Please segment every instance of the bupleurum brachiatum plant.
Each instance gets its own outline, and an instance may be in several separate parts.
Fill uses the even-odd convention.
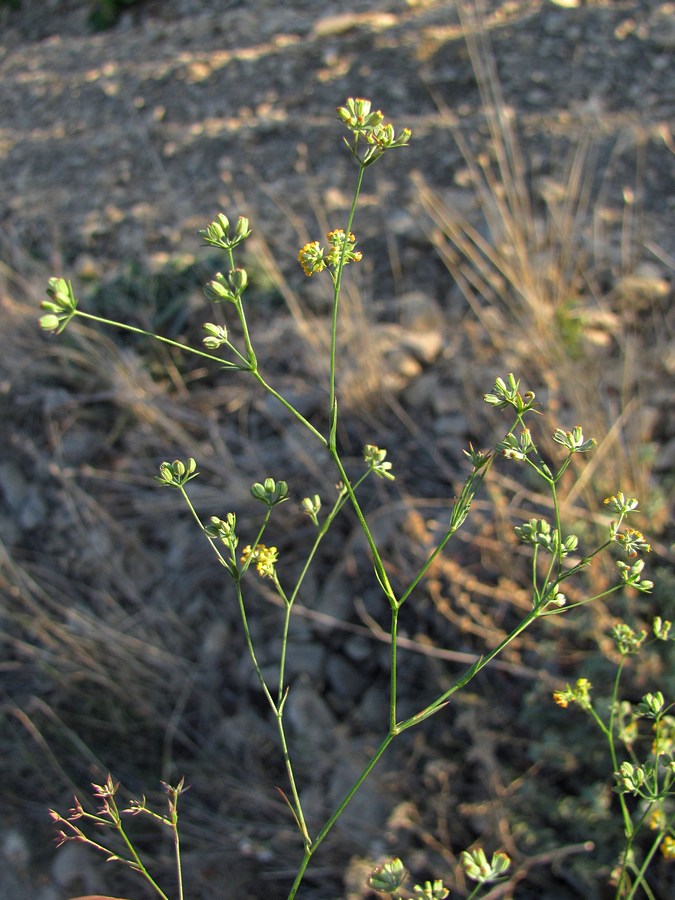
[[[576,607],[604,599],[627,587],[646,593],[653,585],[642,577],[644,562],[639,555],[651,549],[643,534],[626,524],[638,503],[619,492],[605,502],[614,516],[596,547],[582,547],[579,538],[563,526],[559,489],[573,458],[591,453],[596,443],[579,426],[555,428],[552,438],[559,457],[554,467],[545,460],[531,426],[538,411],[534,393],[522,390],[514,374],[496,378],[483,401],[508,418],[503,438],[488,450],[465,449],[469,472],[450,510],[444,533],[417,572],[403,588],[396,590],[359,496],[362,484],[371,477],[394,482],[395,466],[387,450],[373,443],[364,446],[360,471],[346,462],[337,439],[340,410],[338,391],[340,300],[345,267],[363,259],[353,228],[366,171],[391,151],[408,147],[411,130],[396,130],[368,100],[349,98],[337,113],[348,135],[343,139],[357,169],[353,198],[345,226],[331,229],[324,240],[307,241],[296,256],[306,276],[327,277],[332,296],[325,427],[308,419],[266,376],[255,350],[255,336],[247,318],[248,272],[238,264],[239,249],[252,232],[247,217],[232,222],[221,212],[200,234],[207,245],[224,253],[224,267],[208,283],[204,292],[211,302],[225,305],[238,324],[236,339],[226,325],[206,321],[201,348],[81,310],[70,282],[60,277],[50,279],[40,324],[45,331],[59,334],[77,318],[139,334],[196,355],[226,371],[245,372],[303,426],[307,441],[320,444],[331,476],[309,496],[297,500],[312,524],[314,533],[295,581],[290,582],[277,548],[265,541],[276,507],[291,500],[287,481],[265,474],[250,489],[262,512],[254,528],[240,522],[235,511],[201,516],[190,497],[190,482],[199,474],[195,458],[162,462],[156,477],[158,484],[177,492],[209,544],[235,594],[250,659],[275,724],[287,781],[282,793],[298,834],[299,860],[287,897],[296,898],[314,855],[393,741],[437,714],[512,642],[541,619],[568,614]],[[322,824],[310,823],[304,807],[284,715],[292,684],[286,673],[294,607],[305,590],[308,572],[328,531],[347,505],[357,517],[368,547],[374,573],[389,620],[388,721],[380,742],[345,795]],[[534,517],[515,528],[516,536],[531,554],[530,608],[510,632],[438,693],[426,699],[412,715],[399,714],[399,622],[401,613],[424,581],[433,564],[468,518],[474,497],[497,459],[525,468],[550,496],[550,519]],[[618,699],[619,676],[608,718],[592,706],[589,683],[583,679],[554,695],[559,706],[575,703],[591,715],[608,743],[627,838],[615,879],[617,897],[633,896],[640,885],[648,892],[645,875],[656,849],[673,854],[672,784],[674,723],[661,693],[650,694],[630,709]],[[183,897],[177,803],[185,785],[167,786],[168,814],[151,811],[143,798],[120,810],[115,799],[119,787],[111,778],[93,789],[101,807],[95,815],[86,812],[78,799],[68,816],[53,812],[61,841],[81,841],[137,871],[161,898]],[[148,816],[173,833],[177,876],[172,895],[154,880],[124,830],[124,815]],[[270,584],[282,608],[275,679],[271,679],[259,662],[247,599],[249,568]],[[405,888],[407,873],[400,859],[392,859],[378,865],[367,882],[372,890],[398,897],[444,898],[451,892],[440,879]],[[615,547],[629,561],[617,561],[617,581],[596,595],[570,600],[566,592],[569,581],[583,574],[599,554]],[[475,883],[471,898],[505,877],[512,863],[502,850],[494,850],[489,858],[479,845],[460,855],[465,877]],[[654,722],[654,749],[641,763],[632,755],[629,737],[641,719]],[[650,849],[642,861],[635,856],[634,837],[643,826],[656,833]],[[111,851],[104,840],[106,827],[121,837],[126,853]],[[668,640],[669,622],[654,624],[655,639]],[[623,632],[621,653],[633,653],[633,639]],[[645,801],[633,815],[626,798],[632,795]],[[629,758],[622,762],[617,751],[618,740],[629,750]],[[326,484],[338,482],[333,495],[327,497]],[[86,824],[98,828],[96,840],[89,836]]]

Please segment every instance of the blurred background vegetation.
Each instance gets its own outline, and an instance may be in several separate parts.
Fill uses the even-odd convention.
[[[231,595],[185,510],[152,482],[159,461],[191,455],[200,463],[193,498],[203,516],[233,511],[254,531],[256,511],[248,487],[267,475],[287,480],[296,499],[326,490],[322,454],[301,442],[294,424],[246,380],[193,362],[173,350],[77,324],[54,342],[38,332],[38,308],[48,275],[71,277],[84,308],[196,343],[213,315],[200,288],[223,262],[198,246],[196,234],[218,211],[249,216],[256,236],[246,257],[253,338],[267,377],[321,426],[325,412],[326,285],[307,282],[294,259],[299,246],[345,219],[353,176],[332,111],[348,94],[370,96],[397,125],[413,127],[412,147],[386,162],[369,188],[356,224],[365,264],[346,275],[341,445],[357,459],[366,441],[387,447],[398,477],[394,488],[374,484],[365,501],[395,580],[405,583],[444,524],[463,473],[461,447],[488,445],[504,424],[480,402],[496,376],[512,370],[542,399],[544,431],[581,423],[600,445],[566,483],[564,517],[587,542],[605,526],[602,498],[619,490],[641,499],[641,526],[654,546],[647,563],[654,594],[623,597],[550,622],[528,635],[447,710],[396,746],[317,862],[306,892],[311,898],[366,897],[365,869],[383,853],[399,853],[417,878],[442,877],[464,891],[456,855],[475,840],[513,856],[519,876],[501,896],[564,898],[613,896],[607,885],[621,837],[606,754],[584,715],[554,706],[551,691],[582,675],[608,697],[617,659],[607,632],[621,618],[640,628],[657,615],[672,618],[673,371],[672,116],[665,4],[373,2],[343,4],[334,14],[308,3],[52,2],[40,10],[0,3],[3,34],[0,152],[4,214],[0,229],[0,407],[5,431],[0,463],[1,784],[4,896],[56,900],[85,892],[141,893],[73,844],[53,855],[46,807],[65,809],[110,770],[130,791],[160,798],[159,779],[192,785],[182,802],[189,897],[231,896],[284,897],[299,854],[296,833],[273,786],[285,784],[274,733],[248,662]],[[338,799],[385,728],[386,647],[378,631],[383,611],[356,523],[345,514],[322,553],[293,628],[289,714],[307,805],[315,822]],[[436,564],[405,620],[404,704],[412,706],[463,667],[456,656],[493,647],[528,603],[529,559],[515,541],[512,524],[550,511],[534,486],[503,465],[492,476],[454,550]],[[667,649],[641,656],[627,673],[627,698],[658,688],[673,696],[673,658]],[[297,567],[312,526],[295,503],[280,507],[276,539],[284,565]],[[263,660],[271,663],[279,614],[263,587],[251,582],[254,627]],[[143,833],[140,841],[160,868],[169,866],[169,847]],[[653,872],[654,895],[670,896],[673,873],[660,861]],[[614,574],[610,564],[591,575],[596,591]]]

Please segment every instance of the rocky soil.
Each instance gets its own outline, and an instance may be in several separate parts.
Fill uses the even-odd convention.
[[[37,336],[34,321],[45,274],[69,276],[93,308],[197,339],[206,308],[199,286],[214,272],[196,233],[220,211],[249,217],[256,233],[246,261],[259,305],[251,318],[268,368],[309,417],[322,418],[326,287],[306,280],[295,260],[298,246],[345,220],[354,172],[333,110],[349,96],[368,96],[398,125],[413,128],[413,143],[375,166],[356,223],[365,261],[349,286],[343,444],[357,454],[367,440],[385,445],[403,470],[393,497],[378,484],[369,497],[376,529],[403,582],[438,529],[461,472],[461,446],[487,443],[497,427],[478,410],[480,395],[507,366],[518,367],[559,415],[598,407],[606,433],[617,423],[649,459],[611,448],[604,460],[654,494],[650,509],[659,563],[672,564],[666,525],[675,454],[672,378],[675,368],[672,312],[675,3],[517,0],[485,3],[482,77],[468,51],[457,3],[431,0],[367,0],[320,6],[303,0],[147,0],[129,9],[109,32],[92,33],[84,0],[24,1],[16,11],[0,3],[0,248],[3,264],[0,406],[7,431],[0,450],[1,626],[9,654],[3,668],[3,805],[0,897],[64,900],[76,893],[126,889],[76,844],[49,856],[45,807],[68,808],[70,794],[110,769],[135,792],[186,772],[186,863],[193,897],[284,897],[297,855],[297,840],[271,785],[284,783],[273,732],[245,653],[235,610],[223,605],[220,575],[172,497],[148,483],[160,459],[193,454],[201,462],[194,500],[207,515],[237,508],[243,522],[254,515],[247,486],[266,475],[287,478],[296,497],[332,487],[319,452],[300,444],[298,431],[248,384],[85,329],[64,346]],[[364,897],[364,860],[399,852],[420,878],[453,869],[456,852],[478,836],[523,858],[580,838],[576,823],[548,820],[528,795],[519,814],[540,816],[536,838],[505,812],[507,792],[527,767],[547,768],[525,749],[552,725],[545,716],[535,726],[524,696],[545,704],[551,676],[569,677],[564,660],[552,658],[555,635],[517,648],[449,720],[400,745],[359,800],[308,882],[307,898]],[[378,591],[354,573],[368,562],[354,522],[345,519],[322,559],[294,628],[287,715],[312,818],[333,807],[379,738],[388,649],[377,637]],[[562,369],[557,358],[539,358],[524,324],[508,326],[509,303],[475,308],[448,271],[448,250],[433,204],[469,221],[501,251],[510,241],[486,214],[471,162],[486,156],[497,173],[483,90],[491,63],[501,95],[499,106],[517,137],[535,231],[564,213],[574,221],[572,247],[587,260],[585,283],[573,282],[585,330]],[[490,645],[520,598],[517,572],[504,576],[485,503],[457,562],[444,564],[406,626],[404,638],[418,644],[405,666],[404,707]],[[602,863],[562,873],[534,866],[514,897],[600,897],[594,872]],[[261,590],[253,629],[265,667],[274,663],[277,610]],[[309,537],[307,520],[286,504],[277,538],[282,555],[295,562],[295,540]],[[570,334],[554,332],[541,343],[549,357]],[[590,637],[582,629],[569,637],[569,660]],[[501,740],[514,729],[521,748],[511,757]],[[585,174],[577,194],[569,164],[576,159]],[[493,605],[487,617],[473,600],[482,589]],[[432,645],[453,648],[446,656],[420,651]]]

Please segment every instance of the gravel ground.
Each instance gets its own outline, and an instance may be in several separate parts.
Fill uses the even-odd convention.
[[[91,32],[84,0],[24,1],[16,11],[0,3],[0,250],[26,303],[35,298],[34,271],[71,276],[95,302],[129,311],[139,271],[160,297],[158,277],[180,262],[181,277],[206,274],[196,232],[219,212],[248,215],[256,230],[255,260],[264,303],[257,323],[273,375],[284,376],[306,416],[322,415],[321,370],[298,336],[295,300],[319,322],[326,309],[322,289],[304,279],[295,260],[298,246],[348,210],[354,166],[341,150],[335,109],[348,96],[368,96],[398,125],[413,128],[413,142],[375,168],[356,225],[367,260],[358,284],[369,324],[353,351],[358,364],[343,385],[352,419],[341,439],[357,446],[377,435],[415,470],[398,503],[375,491],[370,501],[385,505],[376,530],[404,571],[416,562],[409,537],[425,541],[434,530],[434,502],[456,488],[459,452],[485,425],[470,409],[495,376],[494,347],[468,320],[467,306],[433,246],[436,232],[419,186],[485,229],[459,135],[477,158],[489,145],[483,102],[455,2],[371,0],[330,5],[264,0],[148,0],[131,7],[108,32]],[[95,691],[107,678],[106,699],[131,695],[127,744],[85,753],[73,738],[73,768],[17,761],[6,763],[0,897],[63,900],[74,893],[114,890],[90,857],[71,844],[51,859],[32,838],[48,802],[67,807],[69,778],[84,786],[106,766],[141,791],[136,763],[147,754],[149,779],[172,751],[194,787],[189,862],[195,897],[283,897],[297,843],[267,785],[280,782],[274,739],[237,633],[236,612],[213,611],[220,583],[174,503],[142,480],[159,453],[198,453],[207,484],[196,493],[200,507],[220,509],[222,499],[247,513],[247,485],[280,463],[296,494],[321,477],[321,459],[298,448],[297,434],[281,416],[239,381],[226,388],[201,372],[187,372],[191,401],[158,380],[130,343],[119,351],[87,334],[71,353],[85,360],[78,382],[48,360],[51,349],[31,336],[33,314],[6,302],[9,326],[3,335],[0,408],[9,428],[0,453],[0,535],[5,549],[3,595],[6,611],[21,597],[20,636],[41,649],[30,671],[16,630],[7,669],[7,710],[22,710],[49,735],[48,707],[70,723],[85,694],[84,720],[121,723]],[[675,3],[516,0],[486,3],[486,26],[505,108],[518,133],[537,223],[566,193],[565,164],[576,146],[587,147],[589,212],[577,224],[597,282],[610,300],[581,348],[603,399],[618,417],[622,409],[605,382],[626,369],[626,347],[637,347],[637,375],[628,388],[643,399],[635,433],[650,450],[655,478],[666,485],[675,465],[672,308]],[[364,897],[359,859],[402,846],[418,872],[448,862],[429,836],[459,797],[465,807],[454,840],[494,835],[481,796],[493,782],[499,737],[545,650],[528,645],[511,656],[454,722],[402,747],[355,806],[337,838],[337,857],[321,859],[307,898]],[[317,816],[341,795],[376,739],[388,651],[367,629],[378,603],[352,572],[365,553],[348,521],[336,537],[342,564],[328,554],[315,578],[315,602],[295,628],[288,716],[307,787],[307,809]],[[466,548],[462,569],[445,568],[428,594],[455,583],[467,632],[435,635],[463,653],[477,653],[494,635],[466,601],[480,573],[501,597],[513,589],[493,573],[492,551],[479,517],[477,549]],[[413,704],[430,679],[443,681],[443,665],[411,653],[402,703]],[[517,897],[581,898],[589,883],[561,876],[554,886],[533,874]],[[262,605],[256,633],[263,663],[274,659],[274,609]],[[290,555],[303,518],[289,511],[279,537],[280,550]],[[426,597],[409,626],[410,637],[425,633],[438,608]],[[469,743],[479,775],[469,775],[453,760]],[[481,719],[477,707],[506,698],[503,711]],[[191,280],[181,296],[190,312],[199,304]],[[381,371],[373,383],[363,357],[376,354]],[[614,341],[618,318],[637,344]],[[175,310],[164,321],[172,329],[189,327]],[[553,402],[555,378],[536,372]],[[424,791],[424,816],[409,805]],[[662,505],[653,512],[655,528],[668,516]],[[390,819],[386,834],[371,825]],[[558,410],[575,405],[562,395]]]

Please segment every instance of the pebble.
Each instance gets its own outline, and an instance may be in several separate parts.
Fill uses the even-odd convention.
[[[650,40],[659,47],[667,50],[671,50],[675,49],[675,3],[669,2],[660,5],[653,11],[648,20],[647,29],[647,34]]]
[[[51,868],[53,880],[60,887],[72,890],[83,890],[90,893],[101,889],[101,879],[97,877],[92,859],[91,851],[83,845],[72,842],[66,842],[54,856]]]
[[[340,655],[333,654],[329,656],[325,669],[325,673],[328,685],[338,697],[352,701],[361,696],[368,685],[369,678],[364,669]]]
[[[315,751],[333,743],[335,739],[336,720],[326,701],[308,679],[300,681],[293,685],[288,695],[285,708],[285,720],[295,733],[303,736],[303,740],[309,745],[314,745]]]
[[[0,463],[0,489],[10,510],[16,517],[18,522],[22,529],[30,531],[37,527],[47,517],[47,507],[41,495],[41,486],[36,484],[30,484],[26,479],[18,466],[13,462]]]

